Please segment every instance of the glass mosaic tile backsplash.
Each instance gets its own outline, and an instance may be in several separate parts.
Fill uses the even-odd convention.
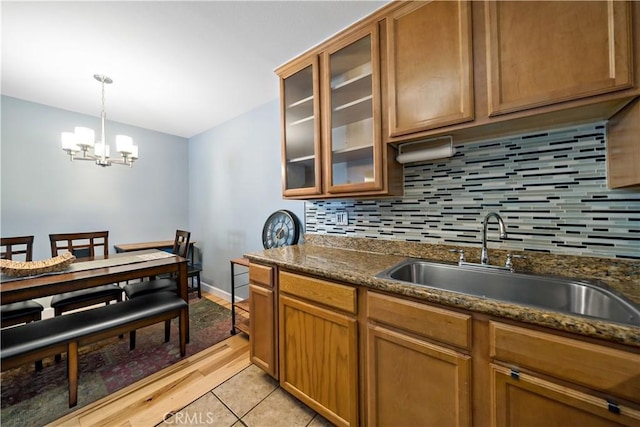
[[[404,164],[404,198],[370,200],[327,200],[306,202],[305,210],[306,232],[368,238],[446,244],[456,246],[480,246],[483,217],[490,212],[498,212],[507,226],[508,240],[499,242],[496,219],[491,219],[488,234],[489,247],[610,258],[640,259],[640,192],[632,190],[609,190],[606,185],[606,122],[472,143],[457,146],[454,158]],[[336,226],[337,211],[348,211],[348,226]]]

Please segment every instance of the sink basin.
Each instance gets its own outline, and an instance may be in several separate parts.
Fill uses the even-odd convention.
[[[395,280],[412,284],[475,296],[532,306],[570,314],[586,316],[640,327],[640,311],[639,307],[620,296],[606,289],[590,284],[573,280],[517,273],[506,270],[496,270],[484,267],[462,266],[442,264],[414,259],[408,259],[376,275],[379,278]]]

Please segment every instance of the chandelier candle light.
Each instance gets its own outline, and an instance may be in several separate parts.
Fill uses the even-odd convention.
[[[71,161],[75,160],[87,160],[94,161],[98,165],[104,167],[114,164],[118,164],[132,166],[134,161],[138,159],[138,147],[133,145],[132,137],[124,135],[116,135],[116,150],[123,158],[115,160],[110,159],[110,146],[106,144],[105,135],[105,84],[110,84],[114,81],[106,76],[97,74],[93,77],[102,84],[101,138],[99,142],[95,142],[95,133],[93,129],[82,127],[75,127],[74,132],[61,132],[62,148],[70,157]],[[89,153],[89,148],[93,148],[93,154]],[[76,156],[78,152],[82,152],[82,156]]]

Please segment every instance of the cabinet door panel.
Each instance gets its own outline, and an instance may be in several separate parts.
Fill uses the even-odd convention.
[[[638,400],[640,396],[640,355],[616,349],[520,327],[492,321],[490,321],[490,356],[506,363],[533,370],[591,388],[631,400]]]
[[[249,289],[250,319],[250,355],[251,361],[277,380],[278,376],[276,335],[275,331],[274,292],[270,289],[250,284]]]
[[[378,326],[368,326],[368,381],[369,423],[374,426],[471,426],[470,378],[471,372],[470,357],[442,347]]]
[[[608,188],[640,187],[640,159],[640,98],[637,98],[616,115],[608,122],[607,129],[607,153],[606,158],[607,162]]]
[[[388,63],[389,131],[391,137],[473,120],[473,82],[471,16],[471,7],[466,1],[434,1],[412,3],[396,11],[389,17],[387,29]]]
[[[318,61],[316,55],[295,64],[291,70],[280,75],[281,96],[282,156],[283,171],[282,171],[283,196],[317,195],[322,192],[321,173],[320,111]]]
[[[282,387],[335,424],[342,426],[358,425],[358,405],[357,380],[358,376],[357,353],[357,323],[355,319],[281,294],[279,298],[280,374],[280,382]]]
[[[347,193],[363,191],[374,191],[383,189],[383,176],[381,140],[380,135],[379,62],[378,29],[377,25],[372,25],[345,38],[336,40],[323,54],[323,74],[322,78],[323,114],[324,170],[327,193]]]
[[[492,425],[502,427],[576,426],[587,427],[614,426],[637,426],[640,422],[640,412],[621,406],[619,415],[608,410],[608,403],[603,399],[592,396],[525,374],[519,374],[516,378],[512,377],[510,369],[492,364]]]
[[[487,55],[489,90],[489,114],[493,115],[526,109],[633,87],[633,60],[631,48],[631,14],[628,2],[617,1],[571,2],[558,1],[532,2],[491,1],[486,3],[487,27]]]

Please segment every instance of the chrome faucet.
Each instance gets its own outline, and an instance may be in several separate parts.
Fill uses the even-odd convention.
[[[500,215],[494,212],[489,212],[485,217],[483,221],[482,239],[481,265],[489,265],[489,259],[486,240],[488,221],[491,217],[495,217],[498,221],[500,236],[501,240],[507,238],[506,227]]]

